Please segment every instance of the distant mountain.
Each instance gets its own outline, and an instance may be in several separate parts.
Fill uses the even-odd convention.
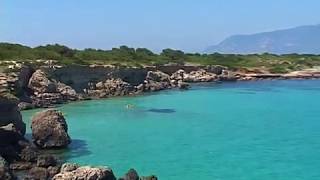
[[[300,53],[316,54],[320,54],[320,25],[312,25],[308,26],[302,26],[294,28],[269,32],[260,33],[248,35],[235,35],[228,38],[223,41],[217,45],[212,46],[208,47],[205,51],[207,53],[212,53],[216,52],[223,53],[246,54],[257,53],[263,53],[265,52],[277,54]]]

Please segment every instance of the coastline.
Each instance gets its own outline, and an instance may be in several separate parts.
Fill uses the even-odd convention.
[[[94,66],[41,66],[37,67],[27,66],[23,66],[14,72],[4,73],[0,73],[0,92],[5,92],[13,94],[19,98],[19,106],[20,110],[24,110],[36,108],[49,108],[57,105],[75,101],[79,101],[114,97],[119,96],[127,96],[144,95],[147,93],[175,88],[185,90],[192,88],[192,84],[197,83],[215,82],[220,83],[232,81],[250,81],[267,80],[316,79],[320,79],[320,70],[316,68],[314,69],[309,69],[282,74],[266,72],[234,71],[222,66],[168,66],[135,68],[127,68],[104,66]]]
[[[13,108],[15,103],[19,104],[19,110],[38,108],[44,108],[45,111],[48,108],[56,107],[56,105],[65,104],[71,102],[78,102],[86,100],[109,98],[128,96],[143,96],[149,93],[166,90],[175,89],[188,90],[194,83],[215,83],[268,80],[313,79],[318,79],[320,74],[318,71],[307,71],[295,72],[287,74],[253,73],[244,73],[231,71],[224,67],[219,66],[211,67],[206,67],[207,69],[200,68],[193,71],[186,71],[181,68],[171,74],[167,74],[159,70],[149,71],[145,69],[111,69],[111,75],[109,71],[106,77],[104,72],[100,80],[91,83],[89,76],[89,83],[84,79],[78,84],[71,84],[69,85],[63,84],[71,79],[61,79],[57,80],[59,76],[66,72],[48,68],[33,69],[32,67],[24,66],[14,75],[9,73],[7,79],[7,89],[3,92],[19,92],[18,97],[12,105]],[[63,77],[71,77],[75,80],[79,78],[77,73],[68,70],[71,75]],[[77,86],[81,87],[81,84],[87,84],[87,88],[83,90],[83,93],[79,93]],[[26,165],[17,164],[13,163],[14,168],[26,168]],[[136,79],[132,74],[138,75],[141,79]],[[28,162],[28,168],[33,165]],[[29,104],[24,100],[30,99]],[[95,69],[91,72],[95,75]],[[48,170],[40,169],[44,171]]]

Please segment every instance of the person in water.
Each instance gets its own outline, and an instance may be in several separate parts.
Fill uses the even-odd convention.
[[[131,104],[127,104],[126,107],[127,109],[131,109],[135,107]]]

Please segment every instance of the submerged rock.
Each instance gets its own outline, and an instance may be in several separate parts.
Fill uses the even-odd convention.
[[[31,125],[33,140],[35,144],[39,147],[44,148],[59,148],[64,147],[70,144],[71,140],[68,134],[68,127],[64,117],[63,117],[62,113],[56,110],[51,109],[36,114],[32,119],[32,125]]]
[[[158,180],[158,178],[154,175],[149,176],[141,177],[140,180]]]
[[[139,176],[136,170],[132,169],[130,169],[125,175],[123,178],[119,178],[119,180],[139,180]]]
[[[113,173],[111,169],[105,168],[98,168],[86,166],[82,167],[79,167],[71,171],[66,171],[66,169],[65,169],[58,174],[56,174],[53,178],[53,180],[75,180],[79,179],[84,180],[116,180],[116,178]]]

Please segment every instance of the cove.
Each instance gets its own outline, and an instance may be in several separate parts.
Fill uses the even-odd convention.
[[[61,152],[62,157],[67,161],[80,163],[86,165],[101,165],[110,166],[118,177],[122,175],[132,166],[141,174],[156,174],[160,179],[169,180],[181,179],[188,180],[200,179],[205,180],[219,179],[236,180],[257,179],[261,180],[278,179],[284,180],[305,179],[311,180],[320,178],[320,140],[320,80],[277,80],[272,81],[242,82],[214,84],[209,83],[193,85],[191,90],[185,91],[171,90],[150,94],[144,96],[112,98],[108,99],[78,102],[64,105],[58,108],[64,113],[69,126],[69,132],[73,141],[68,150]],[[23,111],[23,117],[29,128],[31,116],[39,110]],[[126,108],[129,103],[134,108]]]

